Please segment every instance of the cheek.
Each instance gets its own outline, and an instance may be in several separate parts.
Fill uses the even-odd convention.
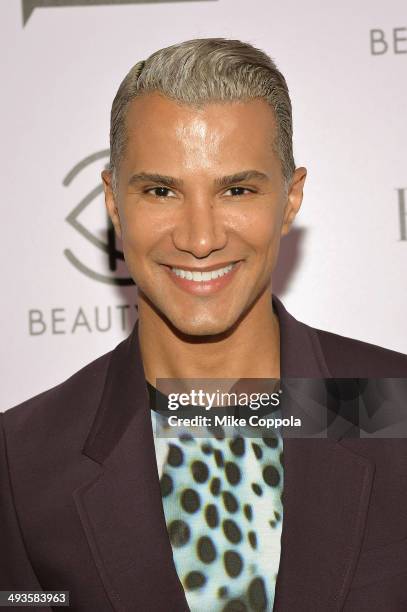
[[[141,283],[141,275],[148,276],[151,272],[151,262],[165,260],[170,247],[171,225],[171,216],[164,207],[153,207],[142,202],[131,202],[122,210],[122,241],[125,260],[133,276],[138,276]]]
[[[157,224],[154,218],[153,208],[148,210],[142,201],[137,201],[137,197],[129,197],[122,207],[121,214],[121,221],[123,233],[123,240],[134,247],[148,241],[148,235],[154,232]]]
[[[156,229],[159,224],[155,223],[151,216],[146,214],[141,207],[134,206],[130,209],[125,210],[122,220],[122,237],[123,249],[126,261],[132,261],[140,259],[149,249],[156,240]]]
[[[276,213],[276,206],[271,203],[266,204],[256,208],[235,220],[235,230],[242,239],[259,255],[266,255],[278,248],[282,220],[281,215]]]

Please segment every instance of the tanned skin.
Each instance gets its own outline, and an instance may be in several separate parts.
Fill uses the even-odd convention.
[[[271,303],[272,274],[277,258],[281,236],[287,233],[301,205],[307,169],[297,168],[288,186],[284,182],[281,162],[275,150],[276,124],[272,108],[262,98],[243,102],[213,102],[197,107],[180,104],[156,92],[139,96],[130,103],[126,118],[127,140],[126,149],[119,168],[117,193],[113,194],[110,172],[102,172],[107,209],[117,234],[122,241],[127,266],[138,288],[139,338],[146,379],[154,386],[157,378],[280,378],[280,336],[278,320]],[[223,268],[234,263],[232,270],[216,281],[196,283],[177,277],[171,268],[198,272]]]

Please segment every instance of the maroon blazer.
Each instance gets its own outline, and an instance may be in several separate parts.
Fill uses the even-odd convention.
[[[0,590],[70,590],[71,610],[93,612],[185,612],[189,610],[174,564],[163,512],[148,399],[138,341],[137,323],[129,336],[112,351],[95,360],[61,384],[1,414],[2,432],[0,438]],[[276,612],[402,612],[407,610],[407,444],[406,440],[315,439],[288,439],[284,441],[285,481],[281,560],[276,589]],[[281,334],[281,377],[407,377],[407,355],[309,327],[292,317],[275,296],[272,302],[279,318]]]

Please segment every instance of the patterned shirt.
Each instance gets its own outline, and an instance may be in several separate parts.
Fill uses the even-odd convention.
[[[283,514],[282,500],[283,480],[283,443],[280,435],[265,437],[246,437],[240,433],[226,436],[225,431],[207,429],[205,437],[193,435],[187,427],[177,430],[177,436],[169,438],[162,415],[154,409],[154,388],[149,385],[152,423],[158,470],[161,487],[164,512],[176,570],[183,586],[191,612],[218,612],[273,611],[275,586],[280,558],[280,548]]]

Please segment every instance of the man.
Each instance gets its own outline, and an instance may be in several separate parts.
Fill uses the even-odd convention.
[[[128,611],[153,612],[275,610],[280,612],[395,611],[407,609],[407,455],[404,441],[330,437],[283,440],[277,436],[254,438],[216,436],[212,440],[183,436],[175,444],[153,433],[156,379],[243,379],[407,377],[407,356],[317,329],[296,321],[272,293],[272,278],[281,236],[288,232],[302,202],[306,170],[293,161],[291,107],[285,79],[266,54],[240,41],[201,38],[163,49],[135,65],[121,84],[111,111],[111,168],[102,174],[108,211],[123,246],[126,262],[137,286],[139,320],[129,337],[111,352],[97,359],[60,385],[3,414],[0,588],[5,589],[70,590],[71,609],[82,611]]]

